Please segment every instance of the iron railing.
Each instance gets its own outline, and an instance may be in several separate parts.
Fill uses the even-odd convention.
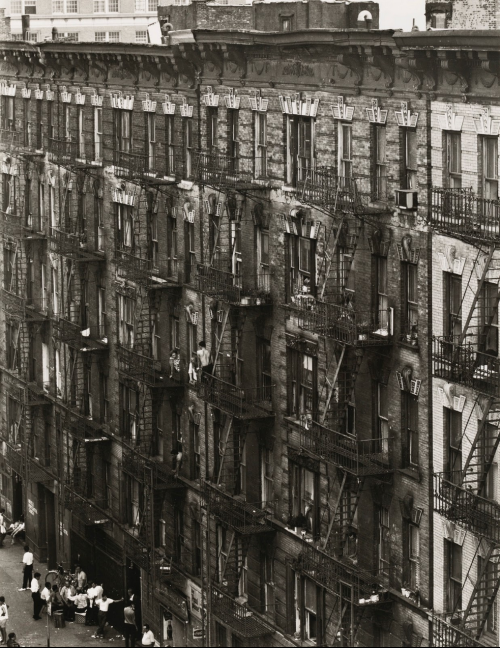
[[[271,283],[271,276],[269,272],[263,272],[256,275],[246,274],[241,276],[210,266],[198,264],[197,269],[198,288],[202,292],[214,298],[238,305],[265,305],[270,303],[271,299],[270,291]]]
[[[196,181],[201,185],[205,185],[217,188],[223,191],[244,191],[260,189],[264,189],[268,187],[268,182],[264,179],[259,179],[255,178],[254,159],[235,157],[218,153],[215,154],[197,151],[194,157],[194,172]]]
[[[274,385],[265,385],[258,387],[241,387],[233,383],[230,371],[218,366],[216,370],[217,375],[208,374],[202,371],[198,387],[198,396],[211,405],[226,412],[234,417],[243,419],[264,418],[272,415],[271,407]]]
[[[471,342],[463,342],[459,344],[460,336],[439,336],[432,339],[433,372],[435,376],[470,387],[487,394],[500,397],[500,359],[487,353],[476,350],[475,345]]]
[[[60,317],[54,320],[54,332],[61,341],[78,350],[91,351],[106,351],[108,348],[108,340],[106,334],[106,325],[87,326],[84,330],[78,323],[72,322],[66,319]]]
[[[332,338],[343,344],[362,346],[386,345],[392,343],[393,329],[393,309],[389,308],[376,311],[362,311],[353,309],[352,306],[346,306],[319,301],[310,294],[298,294],[293,296],[291,301],[282,305],[297,317],[299,326],[304,329],[326,337]]]
[[[469,531],[483,537],[500,546],[500,504],[482,497],[462,483],[462,471],[451,471],[434,474],[434,509],[443,516]]]
[[[351,213],[355,213],[359,198],[357,192],[356,180],[354,178],[339,176],[333,168],[327,167],[308,170],[303,180],[297,180],[297,195],[300,201],[307,204],[332,214],[344,212]]]
[[[204,497],[205,505],[213,517],[217,518],[230,527],[236,532],[241,535],[251,535],[257,533],[268,533],[274,531],[269,522],[269,510],[274,503],[266,502],[250,503],[239,497],[235,497],[210,482],[204,482]]]
[[[130,448],[124,448],[122,456],[122,466],[123,470],[148,487],[152,486],[156,488],[184,488],[184,483],[178,480],[177,476],[171,468],[167,465],[149,458]]]
[[[313,454],[354,475],[359,476],[373,475],[391,472],[389,464],[389,439],[377,439],[359,440],[354,436],[338,432],[314,421],[310,421],[299,426],[300,430],[301,446]]]
[[[500,241],[500,200],[487,199],[476,196],[471,189],[456,189],[432,187],[431,194],[430,224],[434,228],[443,233],[471,240],[494,241]]]
[[[432,621],[432,646],[437,647],[448,648],[451,646],[459,648],[479,648],[485,645],[472,637],[454,624],[443,618],[437,616],[433,616]]]
[[[380,570],[366,571],[359,570],[356,566],[343,563],[313,545],[306,544],[303,550],[294,564],[295,569],[303,573],[336,596],[345,596],[343,589],[346,585],[350,587],[352,605],[360,607],[377,606],[388,603],[390,599],[384,584],[389,575]]]
[[[222,586],[211,585],[211,602],[212,612],[214,616],[227,625],[238,635],[243,638],[248,639],[261,637],[274,633],[272,627],[267,624],[249,608],[247,604],[237,602],[234,597],[223,591]]]

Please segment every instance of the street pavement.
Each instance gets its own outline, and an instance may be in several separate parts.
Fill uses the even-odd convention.
[[[22,564],[23,548],[21,544],[10,546],[10,536],[5,537],[4,546],[0,548],[0,595],[4,596],[9,607],[9,619],[7,623],[7,633],[15,632],[20,646],[33,647],[47,646],[47,629],[46,624],[47,618],[44,612],[40,621],[33,621],[33,605],[30,590],[23,592],[17,591],[22,584]],[[89,627],[75,623],[66,625],[65,629],[55,629],[52,620],[49,618],[50,630],[50,646],[55,647],[111,646],[117,648],[126,645],[121,635],[108,625],[104,640],[92,638],[91,634],[95,634],[96,627]],[[42,584],[47,570],[46,564],[39,564],[35,562],[35,571],[39,571],[42,575],[40,580]]]

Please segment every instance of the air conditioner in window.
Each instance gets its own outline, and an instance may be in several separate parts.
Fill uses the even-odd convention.
[[[413,189],[406,190],[400,189],[395,191],[396,197],[396,206],[401,209],[408,210],[413,210],[417,209],[418,205],[418,194],[417,190]]]

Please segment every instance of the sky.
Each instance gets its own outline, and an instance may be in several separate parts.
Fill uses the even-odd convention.
[[[421,30],[425,30],[425,0],[378,0],[380,7],[380,28],[392,28],[396,29],[401,28],[406,31],[411,31],[413,18],[416,18],[416,23]]]

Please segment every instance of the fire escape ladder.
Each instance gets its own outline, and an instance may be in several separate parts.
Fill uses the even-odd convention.
[[[217,476],[216,484],[220,486],[227,450],[228,452],[228,446],[232,440],[233,428],[233,416],[227,415],[222,433],[222,437],[220,441],[218,450],[220,458],[219,461],[220,462],[219,469]]]
[[[492,398],[485,398],[484,401],[482,416],[479,422],[477,432],[468,455],[462,474],[462,483],[464,487],[471,488],[476,494],[480,495],[484,487],[489,470],[494,461],[495,455],[500,442],[500,435],[499,431],[500,419],[499,403]]]
[[[332,530],[335,523],[338,520],[339,514],[338,512],[341,505],[341,502],[347,478],[347,473],[343,472],[338,494],[330,521],[326,537],[323,545],[325,549],[328,545]]]
[[[235,538],[236,534],[234,530],[232,530],[230,535],[230,539],[227,552],[227,556],[222,565],[220,576],[221,581],[224,581],[225,576],[227,568],[231,558],[231,554],[233,550],[233,547],[235,543]],[[222,547],[220,551],[220,554],[222,551]],[[219,553],[219,558],[221,557]]]
[[[357,348],[353,350],[349,348],[346,351],[343,364],[337,378],[337,393],[336,412],[334,409],[334,418],[335,424],[339,430],[343,430],[349,404],[353,396],[357,377],[359,372],[363,357],[363,348]]]
[[[19,359],[20,375],[28,382],[31,377],[29,370],[30,354],[31,346],[30,341],[32,333],[31,328],[26,321],[19,321],[18,336],[18,350],[20,355]]]
[[[485,260],[480,279],[479,279],[476,291],[474,293],[469,309],[465,323],[462,328],[462,330],[457,344],[457,348],[460,348],[463,343],[468,331],[472,319],[486,279],[495,250],[495,246],[491,245]],[[469,284],[481,251],[479,251],[468,283]],[[464,291],[461,304],[461,308],[465,298],[466,291]]]
[[[230,312],[230,307],[225,307],[223,313],[221,331],[219,336],[217,332],[215,333],[216,341],[216,349],[215,354],[213,360],[213,367],[212,374],[215,375],[219,358],[225,335],[229,316]]]
[[[499,568],[500,552],[500,548],[492,543],[488,548],[485,555],[481,560],[480,567],[477,578],[466,609],[463,615],[462,627],[468,634],[472,634],[477,641],[482,634],[491,612],[500,586],[500,573]]]
[[[336,366],[334,375],[331,382],[326,374],[325,380],[325,384],[327,387],[327,395],[324,412],[321,418],[321,423],[324,424],[329,412],[330,403],[333,395],[335,391],[338,379],[339,374],[342,364],[346,350],[345,344],[341,349],[341,354]]]

